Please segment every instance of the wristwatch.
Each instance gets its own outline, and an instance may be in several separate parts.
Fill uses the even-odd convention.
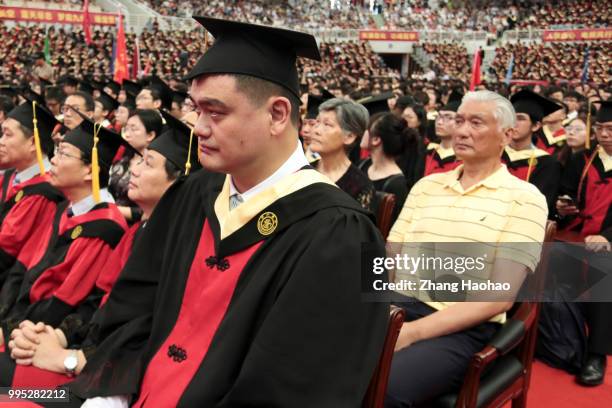
[[[70,350],[70,354],[64,359],[64,368],[67,376],[72,377],[75,375],[75,372],[78,365],[78,354],[76,350]]]

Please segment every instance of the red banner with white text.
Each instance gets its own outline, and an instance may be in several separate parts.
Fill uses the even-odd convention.
[[[593,29],[580,29],[558,30],[544,30],[542,38],[543,42],[560,42],[583,41],[589,41],[612,40],[612,29],[604,28],[595,28]]]
[[[359,33],[359,37],[361,41],[405,41],[414,42],[418,41],[419,37],[418,32],[414,31],[393,31],[371,30],[361,30]]]
[[[0,6],[0,20],[9,20],[23,22],[60,23],[61,24],[83,24],[83,11],[71,11],[44,9],[26,8]],[[90,23],[93,25],[106,25],[111,26],[116,24],[117,18],[117,14],[105,13],[98,13],[90,12]]]

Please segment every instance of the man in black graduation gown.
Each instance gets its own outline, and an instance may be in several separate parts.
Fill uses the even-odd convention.
[[[289,407],[359,407],[382,349],[389,310],[386,303],[365,303],[360,300],[360,243],[372,242],[378,256],[384,255],[384,243],[369,214],[326,178],[309,167],[298,139],[299,88],[295,62],[297,56],[320,59],[314,36],[286,30],[203,17],[195,17],[217,40],[189,74],[193,79],[191,95],[201,111],[195,130],[203,166],[209,171],[228,173],[227,177],[202,172],[186,182],[176,184],[160,202],[144,236],[157,244],[147,248],[147,259],[141,259],[138,266],[160,276],[148,343],[140,357],[128,366],[112,358],[95,365],[93,357],[71,390],[81,397],[90,398],[108,396],[121,406],[172,406],[233,407],[244,406]]]
[[[578,232],[584,241],[587,252],[583,255],[592,266],[595,257],[599,263],[604,256],[607,272],[610,273],[612,262],[611,244],[612,240],[612,102],[602,102],[595,123],[595,132],[598,145],[589,150],[577,153],[570,158],[564,174],[561,189],[562,197],[557,203],[557,210],[561,218],[559,224],[566,229]],[[612,302],[605,302],[599,298],[585,304],[584,309],[589,331],[588,356],[577,378],[578,383],[588,386],[601,385],[604,380],[607,356],[612,354]],[[609,300],[610,292],[604,288],[605,295]]]
[[[510,98],[516,113],[517,124],[512,139],[502,155],[502,160],[507,166],[510,173],[519,178],[535,185],[546,197],[549,210],[549,217],[552,218],[559,188],[561,173],[561,165],[550,153],[535,146],[532,141],[533,135],[541,132],[542,126],[541,122],[544,116],[556,111],[560,108],[556,103],[529,90],[521,90]]]

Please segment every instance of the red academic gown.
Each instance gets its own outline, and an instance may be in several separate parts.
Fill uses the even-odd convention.
[[[22,273],[34,264],[40,260],[40,254],[36,250],[40,243],[48,241],[50,237],[50,229],[40,227],[51,225],[58,204],[65,199],[60,192],[49,184],[47,174],[35,176],[29,180],[9,188],[6,197],[6,201],[2,205],[0,212],[0,219],[2,223],[0,227],[0,286],[3,285],[11,269],[16,267]]]
[[[544,125],[541,132],[537,132],[534,136],[534,143],[536,147],[545,151],[555,158],[557,158],[560,152],[566,144],[566,133],[564,128],[562,128],[557,131],[553,133]]]
[[[13,275],[9,276],[10,282],[19,289],[15,302],[8,305],[2,293],[5,310],[1,324],[6,338],[22,320],[41,321],[56,327],[69,315],[76,313],[80,314],[83,321],[89,320],[99,304],[103,294],[94,288],[99,275],[127,227],[124,218],[114,204],[100,203],[87,213],[71,217],[67,216],[67,210],[63,210],[55,219],[52,237],[47,248],[39,247],[41,261],[27,271],[19,283],[19,276]]]
[[[603,164],[595,150],[591,150],[577,153],[570,158],[563,177],[561,193],[568,195],[577,201],[581,214],[569,220],[561,220],[561,226],[569,230],[577,231],[584,237],[591,235],[604,235],[607,240],[612,242],[612,170],[605,171]]]
[[[96,289],[105,293],[102,301],[100,307],[104,304],[114,283],[119,275],[131,253],[132,246],[137,233],[141,228],[143,222],[138,222],[130,227],[105,263],[103,269],[99,271],[98,278],[96,282]],[[40,369],[33,366],[14,365],[7,361],[14,370],[13,378],[11,384],[12,387],[28,387],[53,388],[66,383],[70,381],[70,378],[63,374]],[[59,325],[68,341],[68,347],[79,346],[83,339],[77,340],[78,335],[82,334],[88,322],[81,322],[79,314],[74,314],[69,316]]]
[[[438,149],[439,145],[434,143],[428,143],[425,159],[425,165],[424,176],[427,176],[431,174],[447,172],[453,170],[461,164],[457,159],[454,153],[450,154],[447,152]]]

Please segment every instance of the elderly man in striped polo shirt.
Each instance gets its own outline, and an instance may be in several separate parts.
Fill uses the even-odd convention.
[[[548,211],[545,198],[536,187],[511,175],[501,160],[501,155],[515,129],[515,112],[511,103],[505,98],[488,90],[466,93],[456,115],[453,145],[457,158],[463,161],[463,165],[450,172],[431,175],[420,180],[412,189],[398,218],[389,235],[389,242],[405,245],[424,243],[501,243],[494,259],[489,259],[491,274],[511,284],[512,288],[519,288],[527,274],[534,271],[538,264]],[[422,404],[440,395],[456,390],[461,384],[471,356],[482,348],[505,320],[505,312],[513,305],[513,298],[506,297],[503,301],[456,302],[424,301],[418,300],[400,305],[407,310],[407,317],[397,341],[385,407],[409,407]],[[504,251],[502,243],[527,243],[520,252]]]

